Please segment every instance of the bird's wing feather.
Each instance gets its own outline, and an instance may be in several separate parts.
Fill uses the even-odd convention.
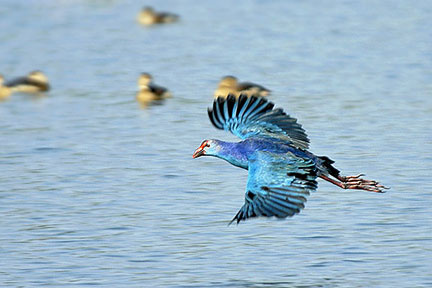
[[[293,146],[303,149],[307,149],[309,140],[304,130],[294,117],[287,115],[281,108],[273,109],[274,104],[263,98],[252,96],[241,95],[237,98],[231,95],[226,98],[220,97],[214,100],[213,107],[208,109],[209,118],[214,126],[219,129],[223,129],[231,132],[242,139],[245,139],[252,136],[266,136],[281,139],[290,142]]]
[[[277,154],[265,151],[258,151],[249,161],[249,171],[245,199],[245,203],[232,220],[230,224],[235,221],[238,223],[252,217],[265,216],[269,217],[274,216],[278,218],[283,218],[292,216],[298,213],[304,208],[304,204],[307,200],[306,197],[317,188],[316,176],[316,167],[313,160],[301,158],[289,152],[284,154]]]
[[[161,95],[165,93],[166,91],[167,93],[167,89],[161,86],[151,83],[148,86],[151,91],[152,92],[160,96]]]

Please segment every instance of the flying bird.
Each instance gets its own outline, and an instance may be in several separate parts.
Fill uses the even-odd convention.
[[[307,150],[309,146],[309,140],[304,130],[295,118],[288,115],[280,108],[274,109],[274,104],[263,98],[254,96],[241,95],[237,97],[230,95],[226,98],[222,97],[214,98],[213,107],[208,109],[208,113],[211,123],[218,129],[226,130],[241,138],[240,142],[229,142],[213,139],[203,141],[193,154],[193,159],[202,156],[214,156],[225,160],[235,166],[248,170],[248,177],[245,195],[245,203],[234,217],[230,223],[243,221],[249,218],[261,216],[283,218],[289,217],[299,213],[304,207],[308,195],[317,188],[317,177],[321,178],[344,189],[356,189],[382,193],[388,188],[373,180],[362,179],[363,173],[355,176],[342,176],[339,170],[333,166],[334,161],[325,156],[317,156]]]

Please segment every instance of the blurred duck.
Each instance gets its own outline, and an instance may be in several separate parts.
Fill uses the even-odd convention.
[[[159,101],[168,98],[172,96],[170,92],[165,88],[152,83],[152,76],[148,73],[142,73],[138,80],[138,84],[139,90],[136,96],[137,101],[146,106],[150,103],[154,101]]]
[[[31,93],[45,92],[49,90],[50,86],[48,82],[48,78],[40,71],[32,71],[27,76],[14,79],[5,83],[5,86],[9,87],[13,93],[14,92]]]
[[[145,25],[149,25],[165,23],[170,23],[178,21],[179,17],[178,15],[170,13],[164,12],[157,12],[151,7],[144,7],[138,15],[137,20],[140,24]]]
[[[215,90],[214,95],[215,98],[221,96],[226,98],[229,93],[237,97],[241,94],[244,94],[248,96],[254,95],[264,97],[269,95],[270,90],[260,85],[254,83],[248,82],[244,82],[238,83],[238,79],[233,76],[224,76],[221,80],[217,89]]]
[[[4,86],[4,79],[3,75],[0,75],[0,101],[9,98],[11,91],[10,87]]]

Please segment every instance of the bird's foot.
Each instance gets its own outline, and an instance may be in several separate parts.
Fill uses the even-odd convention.
[[[347,189],[358,189],[363,190],[380,193],[385,193],[385,189],[386,190],[390,188],[380,184],[379,183],[379,182],[372,180],[367,180],[360,177],[365,175],[363,174],[358,174],[360,175],[352,176],[339,176],[338,178],[342,183],[342,188]]]

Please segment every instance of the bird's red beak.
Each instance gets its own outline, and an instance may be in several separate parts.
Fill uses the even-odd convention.
[[[200,147],[196,149],[192,156],[193,158],[197,158],[203,155],[205,155],[205,151],[204,148],[205,148],[207,143],[205,142],[203,142]]]

